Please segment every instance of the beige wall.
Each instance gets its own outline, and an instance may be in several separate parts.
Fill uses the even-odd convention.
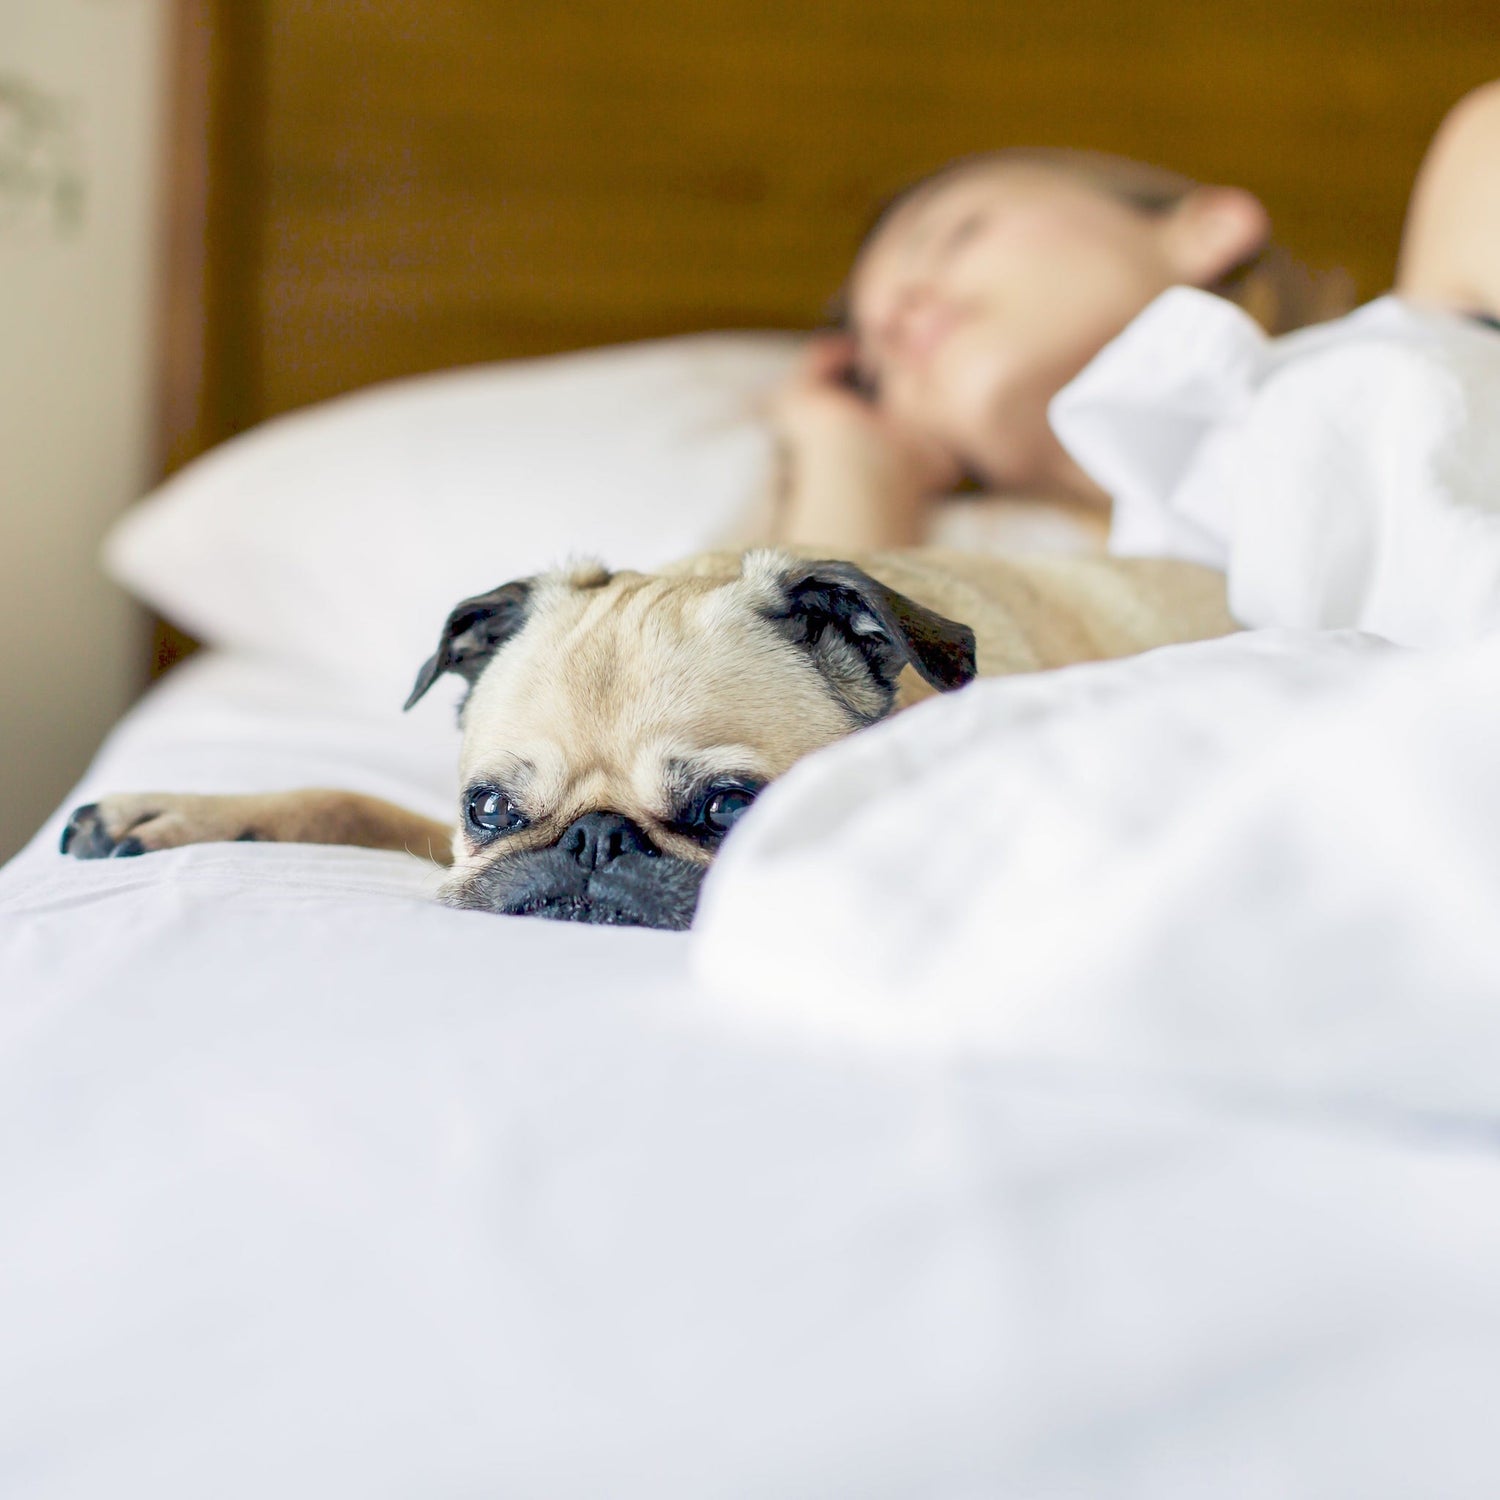
[[[98,540],[111,519],[144,487],[149,463],[150,340],[158,137],[162,113],[167,0],[0,0],[0,859],[16,850],[73,782],[138,685],[145,652],[142,621],[136,608],[98,573]],[[13,124],[18,83],[29,106],[36,97],[62,103],[63,122],[44,126],[22,164],[34,191],[17,184],[15,132],[5,133],[7,87]]]

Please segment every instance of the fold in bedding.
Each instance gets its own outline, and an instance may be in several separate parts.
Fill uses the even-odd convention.
[[[1116,554],[1183,557],[1226,571],[1232,612],[1246,626],[1316,629],[1357,628],[1415,648],[1459,645],[1500,628],[1500,339],[1480,321],[1384,296],[1344,318],[1271,340],[1241,308],[1208,293],[1180,286],[1163,294],[1054,399],[1048,417],[1069,454],[1115,499],[1110,546]]]

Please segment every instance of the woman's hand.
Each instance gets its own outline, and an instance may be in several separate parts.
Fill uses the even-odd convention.
[[[855,344],[847,335],[817,335],[774,400],[773,415],[784,440],[787,475],[776,540],[798,544],[861,548],[908,545],[920,540],[931,499],[954,488],[961,476],[957,462],[931,440],[898,427],[880,407],[854,387]]]

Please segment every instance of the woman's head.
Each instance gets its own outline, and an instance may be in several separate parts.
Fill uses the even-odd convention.
[[[1199,186],[1175,174],[1120,159],[1069,152],[1010,152],[963,160],[907,190],[881,214],[857,257],[846,291],[846,316],[858,346],[860,369],[895,423],[937,440],[964,467],[998,488],[1049,488],[1066,483],[1068,464],[1046,424],[1049,399],[1162,291],[1182,283],[1233,293],[1236,277],[1249,286],[1271,253],[1269,217],[1254,196],[1240,189]]]

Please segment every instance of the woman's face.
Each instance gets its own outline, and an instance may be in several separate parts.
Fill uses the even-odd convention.
[[[862,370],[894,422],[935,439],[964,467],[999,489],[1055,487],[1069,464],[1046,423],[1050,398],[1162,291],[1184,277],[1171,226],[1173,215],[1147,215],[1082,179],[1042,165],[995,162],[963,167],[923,188],[896,210],[861,252],[850,279],[849,307]]]

